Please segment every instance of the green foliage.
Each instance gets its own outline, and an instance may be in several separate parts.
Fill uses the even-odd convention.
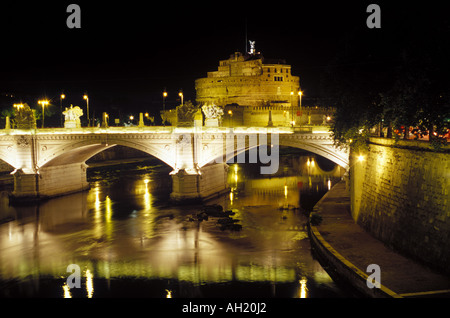
[[[436,20],[432,24],[416,28],[406,20],[397,25],[399,32],[408,29],[407,36],[398,41],[400,35],[387,34],[393,30],[381,29],[378,39],[373,37],[374,33],[366,34],[362,33],[346,40],[345,48],[328,67],[324,73],[322,94],[328,98],[323,106],[334,106],[336,110],[331,130],[336,146],[350,145],[353,149],[366,150],[370,128],[377,126],[388,128],[388,137],[407,138],[409,134],[409,127],[413,127],[413,133],[417,138],[429,134],[431,145],[438,150],[445,142],[443,136],[450,128],[450,61],[450,42],[443,40],[450,38],[450,26],[447,22]],[[387,42],[391,38],[391,43]]]

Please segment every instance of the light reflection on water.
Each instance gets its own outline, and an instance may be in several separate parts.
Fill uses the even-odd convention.
[[[229,177],[230,193],[207,203],[222,205],[225,210],[232,210],[242,226],[242,231],[221,230],[215,217],[202,222],[193,220],[202,206],[171,206],[167,204],[171,185],[167,167],[155,167],[154,162],[147,165],[92,170],[89,174],[91,187],[89,191],[52,199],[37,206],[27,207],[9,207],[2,196],[0,220],[11,220],[0,223],[0,278],[2,286],[0,297],[107,297],[111,296],[134,297],[240,297],[336,297],[344,295],[312,256],[305,225],[307,219],[304,209],[310,208],[338,180],[342,172],[338,167],[329,172],[322,171],[312,156],[283,156],[279,172],[270,178],[261,178],[255,171],[254,165],[230,164]],[[82,289],[69,289],[65,279],[71,274],[66,271],[68,264],[76,264],[83,269]]]

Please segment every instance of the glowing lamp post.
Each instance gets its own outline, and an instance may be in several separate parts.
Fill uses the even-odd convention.
[[[232,122],[233,112],[232,110],[228,110],[229,120],[229,126],[232,127]]]
[[[165,90],[163,93],[163,119],[162,117],[163,122],[163,126],[165,126],[165,115],[166,117],[165,112],[165,100],[168,95],[168,94]]]
[[[181,98],[181,105],[183,105],[183,100],[184,96],[182,90],[181,92],[180,90],[179,95]]]
[[[49,101],[47,100],[40,100],[39,102],[38,100],[38,105],[39,103],[42,107],[42,128],[44,128],[45,112],[44,114],[45,108],[45,106],[49,105]]]
[[[85,94],[83,97],[84,100],[85,98],[87,105],[87,114],[88,128],[90,125],[89,109],[89,99],[88,95]]]
[[[60,126],[63,127],[62,114],[62,104],[63,98],[64,100],[66,96],[65,95],[65,94],[61,94],[60,97]]]
[[[293,128],[294,125],[294,108],[292,98],[294,94],[295,93],[291,91],[290,96],[291,94],[291,122]]]

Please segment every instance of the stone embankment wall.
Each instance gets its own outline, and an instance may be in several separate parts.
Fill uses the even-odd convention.
[[[355,221],[368,231],[391,247],[403,253],[450,274],[450,147],[446,146],[442,152],[433,152],[427,142],[413,141],[400,141],[395,144],[394,140],[379,138],[370,138],[370,151],[363,154],[365,159],[361,162],[357,160],[359,154],[352,154],[351,159],[350,183],[352,214]]]

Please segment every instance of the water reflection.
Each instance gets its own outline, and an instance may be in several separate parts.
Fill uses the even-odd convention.
[[[339,178],[342,172],[339,168],[322,170],[312,156],[284,156],[278,173],[270,178],[259,175],[259,165],[230,165],[229,174],[230,193],[208,203],[219,204],[235,213],[233,217],[243,226],[241,231],[220,230],[215,217],[198,223],[194,218],[202,206],[170,206],[166,204],[171,185],[167,169],[152,165],[122,169],[115,174],[90,171],[90,191],[53,199],[33,207],[10,207],[1,200],[2,208],[0,218],[10,220],[0,224],[0,279],[3,287],[0,296],[83,297],[132,296],[139,292],[139,297],[201,297],[254,296],[309,297],[312,288],[323,295],[339,295],[340,291],[312,256],[305,226],[306,220],[304,209],[314,204]],[[64,279],[68,276],[66,269],[69,264],[76,264],[85,270],[82,290],[69,289]],[[270,291],[256,287],[270,286]],[[141,287],[142,280],[149,282]],[[38,284],[44,280],[49,281],[45,284]]]
[[[307,279],[305,277],[301,277],[303,278],[299,281],[300,285],[300,293],[299,298],[307,298],[307,286],[306,288]]]

